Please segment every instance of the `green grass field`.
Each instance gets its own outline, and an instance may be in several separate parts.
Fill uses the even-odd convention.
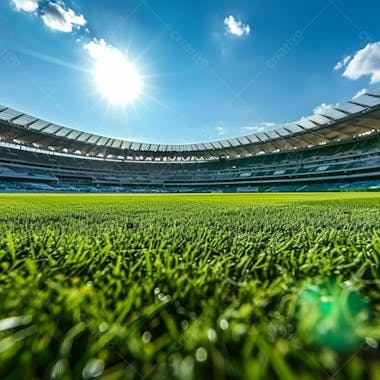
[[[380,337],[380,193],[331,193],[323,194],[214,195],[147,195],[133,196],[111,195],[0,195],[0,379],[183,379],[279,379],[283,380],[334,379],[380,379],[379,343]]]

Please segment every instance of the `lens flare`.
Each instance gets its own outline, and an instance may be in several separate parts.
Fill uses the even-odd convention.
[[[370,320],[370,308],[368,303],[360,293],[351,286],[343,285],[339,285],[333,282],[328,282],[322,285],[306,285],[300,294],[297,303],[298,329],[300,333],[308,342],[316,344],[323,348],[329,348],[341,352],[347,352],[356,350],[365,337],[365,331],[368,329]]]

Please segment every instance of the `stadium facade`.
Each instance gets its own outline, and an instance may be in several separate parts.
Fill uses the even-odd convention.
[[[370,91],[363,95],[331,108],[322,109],[319,113],[270,131],[219,141],[195,144],[173,145],[141,143],[95,135],[54,124],[4,106],[0,106],[0,191],[16,191],[123,192],[248,192],[352,190],[357,189],[380,189],[380,89]]]

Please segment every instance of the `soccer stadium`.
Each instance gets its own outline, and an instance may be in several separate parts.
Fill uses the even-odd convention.
[[[116,139],[87,133],[54,124],[4,106],[0,107],[1,164],[0,171],[1,179],[0,188],[4,191],[20,191],[119,192],[143,193],[160,192],[173,193],[188,192],[284,192],[327,191],[380,189],[380,90],[374,90],[352,100],[298,121],[267,132],[218,141],[184,145],[149,144]]]
[[[0,2],[0,380],[380,380],[380,57],[379,4],[371,0],[317,0],[313,1],[243,0],[168,1],[136,0],[91,1],[63,0],[5,0]]]

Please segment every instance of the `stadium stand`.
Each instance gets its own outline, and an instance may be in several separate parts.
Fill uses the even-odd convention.
[[[19,192],[25,191],[46,192],[128,192],[135,193],[158,192],[285,192],[371,190],[380,189],[380,90],[374,90],[333,108],[327,108],[319,113],[270,131],[236,138],[199,144],[165,145],[141,143],[95,135],[57,125],[0,105],[0,191]]]

